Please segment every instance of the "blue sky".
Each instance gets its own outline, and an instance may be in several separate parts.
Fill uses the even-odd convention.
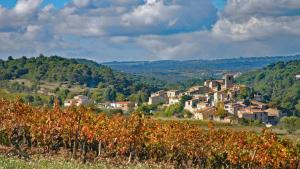
[[[95,60],[99,62],[110,61],[145,60],[156,60],[175,59],[179,60],[194,59],[210,59],[240,57],[283,55],[295,54],[300,53],[300,13],[300,0],[294,0],[226,0],[120,0],[0,0],[0,58],[4,59],[11,55],[15,57],[26,56],[36,56],[42,53],[46,55],[60,55],[66,57],[86,58]]]
[[[44,0],[42,6],[44,6],[50,3],[54,5],[54,6],[58,8],[62,8],[65,4],[71,1],[72,0]],[[9,8],[13,8],[15,5],[17,1],[18,0],[0,0],[0,4],[4,6],[5,7]]]
[[[58,8],[62,8],[66,4],[72,0],[44,0],[43,5],[45,5],[51,3],[56,7]],[[10,8],[14,7],[17,1],[18,0],[0,0],[0,4],[8,8]],[[214,6],[220,10],[225,6],[226,0],[213,0],[213,4],[216,5]]]
[[[226,4],[226,0],[213,0],[213,3],[216,8],[220,10],[222,10]]]

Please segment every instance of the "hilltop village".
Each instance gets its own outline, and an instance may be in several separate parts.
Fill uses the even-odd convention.
[[[255,120],[263,123],[270,124],[276,124],[283,115],[279,109],[269,107],[268,104],[260,102],[262,97],[259,95],[255,95],[253,100],[250,100],[249,103],[245,103],[245,100],[237,98],[241,91],[246,86],[234,84],[234,75],[229,74],[225,74],[221,80],[206,80],[203,86],[195,86],[190,88],[186,91],[182,93],[176,90],[166,91],[160,91],[152,94],[149,100],[149,105],[158,104],[162,104],[166,106],[174,104],[179,103],[183,96],[190,96],[191,99],[185,101],[184,109],[192,113],[192,118],[202,120],[210,120],[222,122],[227,123],[231,123],[235,118],[250,120]]]
[[[265,103],[261,102],[262,99],[260,95],[254,95],[254,99],[246,101],[238,97],[242,90],[247,87],[243,85],[234,84],[234,75],[230,74],[225,74],[221,80],[206,80],[202,86],[194,86],[183,92],[176,90],[172,90],[166,91],[162,90],[152,94],[149,98],[147,105],[158,106],[161,108],[165,108],[179,103],[184,101],[183,109],[190,113],[190,118],[201,120],[210,120],[225,123],[232,123],[238,119],[243,119],[251,121],[257,121],[262,123],[275,125],[284,114],[279,109],[270,107]],[[137,109],[139,105],[136,103],[128,101],[121,102],[117,102],[97,103],[97,108],[114,110],[118,109],[125,113],[131,112]],[[64,102],[64,106],[67,107],[73,105],[77,106],[82,105],[86,105],[90,103],[88,96],[79,95]]]

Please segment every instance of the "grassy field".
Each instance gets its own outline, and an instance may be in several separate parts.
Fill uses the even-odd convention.
[[[164,168],[166,167],[143,164],[137,163],[139,164],[121,165],[116,165],[101,163],[87,164],[83,164],[79,163],[76,161],[66,160],[62,158],[58,157],[53,158],[49,157],[46,158],[44,157],[37,156],[32,159],[28,161],[23,160],[15,158],[7,158],[3,156],[0,156],[0,169],[157,169]]]
[[[84,90],[88,89],[88,88],[81,85],[70,85],[57,82],[54,82],[40,81],[40,83],[39,87],[42,88],[49,90],[55,90],[57,88],[63,89],[67,89],[72,92],[77,93],[83,92]],[[16,82],[20,84],[24,84],[25,86],[30,87],[33,85],[32,81],[31,81],[27,79],[13,79],[15,80],[10,80],[10,82]]]
[[[26,92],[14,93],[10,92],[6,89],[4,88],[0,88],[0,98],[3,98],[9,100],[16,100],[18,97],[21,98],[28,95],[36,96],[40,96],[44,102],[48,102],[50,98],[49,93],[53,93],[53,91],[57,88],[68,90],[72,93],[70,94],[76,95],[80,94],[89,88],[79,85],[70,85],[52,82],[41,81],[39,87],[45,91],[44,93],[24,93]],[[10,83],[14,83],[15,82],[20,84],[24,84],[26,87],[30,87],[34,84],[29,80],[25,79],[13,79],[15,80],[10,80]]]
[[[6,89],[1,89],[0,87],[0,98],[3,98],[9,100],[16,100],[17,98],[21,98],[30,94],[30,95],[34,96],[38,96],[36,95],[40,96],[43,100],[49,101],[50,96],[40,95],[41,94],[27,93],[12,93],[7,91]]]

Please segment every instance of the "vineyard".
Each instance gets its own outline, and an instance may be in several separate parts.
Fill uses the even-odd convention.
[[[100,160],[104,158],[111,159],[116,159],[129,163],[136,161],[143,162],[164,163],[169,164],[177,168],[288,168],[296,169],[300,167],[300,144],[284,139],[278,138],[275,134],[265,129],[261,134],[247,131],[240,132],[227,129],[214,129],[213,125],[209,125],[210,130],[205,130],[191,124],[179,122],[161,122],[145,117],[140,114],[134,114],[130,116],[126,116],[116,115],[112,117],[108,117],[103,114],[97,114],[85,107],[75,107],[66,109],[62,109],[56,106],[52,109],[46,108],[38,108],[27,105],[20,102],[13,102],[0,99],[0,144],[10,148],[4,153],[8,156],[18,156],[22,158],[28,158],[35,153],[40,153],[45,154],[50,153],[54,154],[63,151],[68,152],[70,158],[81,160],[82,162]],[[37,149],[41,149],[41,151],[33,151]]]

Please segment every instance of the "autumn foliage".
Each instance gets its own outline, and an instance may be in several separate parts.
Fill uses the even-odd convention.
[[[19,102],[13,102],[0,100],[0,131],[6,135],[10,141],[9,146],[13,148],[9,153],[14,152],[15,155],[26,156],[31,149],[38,148],[43,148],[46,153],[56,153],[62,150],[67,150],[72,156],[72,158],[81,158],[84,162],[90,158],[96,159],[107,158],[117,159],[129,162],[138,161],[148,161],[160,163],[166,163],[181,168],[195,167],[212,168],[299,168],[300,152],[299,145],[288,140],[278,138],[276,135],[266,130],[259,134],[252,132],[244,131],[240,132],[227,129],[216,130],[213,126],[208,130],[201,129],[195,125],[181,122],[161,122],[145,117],[140,114],[134,114],[130,116],[125,116],[117,115],[112,117],[108,117],[102,114],[97,114],[85,107],[76,107],[64,109],[57,107],[52,109],[46,108],[38,108],[23,104]]]

